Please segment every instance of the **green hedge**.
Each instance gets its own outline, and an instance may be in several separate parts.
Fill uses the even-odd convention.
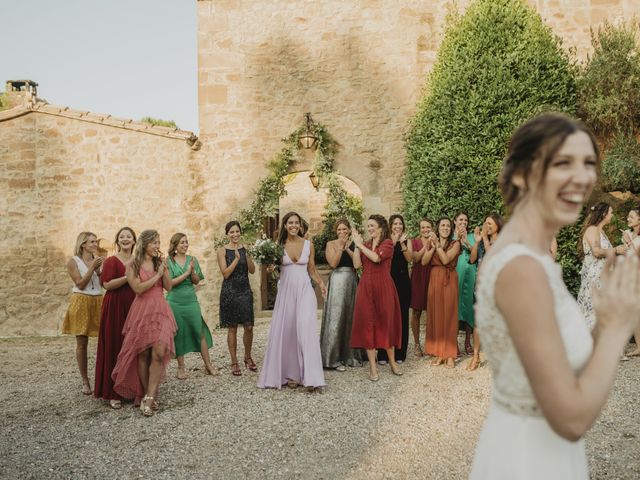
[[[553,110],[576,114],[576,70],[558,39],[535,11],[520,0],[477,0],[470,5],[463,16],[450,15],[435,66],[429,76],[424,96],[411,123],[406,139],[407,163],[403,187],[407,221],[414,232],[421,216],[437,217],[443,214],[454,215],[460,209],[469,213],[472,226],[479,224],[488,213],[504,211],[497,180],[510,136],[518,125],[540,112]],[[568,251],[568,242],[562,236],[559,248],[561,252]],[[567,277],[576,275],[575,268],[566,272]]]
[[[640,144],[634,136],[626,134],[619,134],[614,139],[611,146],[605,153],[605,158],[603,162],[602,174],[602,185],[605,191],[615,191],[640,193]]]
[[[635,22],[629,25],[622,24],[614,26],[606,22],[596,32],[592,32],[592,45],[593,51],[581,70],[578,80],[578,100],[580,116],[601,139],[605,141],[621,132],[632,135],[637,134],[640,129],[640,42],[640,29]]]

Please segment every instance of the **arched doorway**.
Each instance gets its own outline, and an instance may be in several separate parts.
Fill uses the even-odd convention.
[[[265,230],[272,238],[276,238],[280,217],[290,211],[297,211],[309,224],[309,238],[311,239],[323,231],[324,221],[323,216],[327,202],[328,190],[321,185],[316,190],[310,179],[311,170],[293,172],[284,177],[286,195],[280,198],[278,214],[273,218],[265,219]],[[263,271],[261,279],[261,297],[262,309],[268,310],[272,309],[277,291],[277,282],[272,279],[270,275]],[[338,175],[347,193],[362,199],[362,191],[356,183],[344,176]],[[325,282],[330,272],[327,265],[319,264],[318,269]],[[321,307],[323,300],[318,289],[316,289],[319,307]]]

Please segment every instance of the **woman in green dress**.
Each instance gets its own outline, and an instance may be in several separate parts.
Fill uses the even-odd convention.
[[[189,245],[187,236],[182,233],[176,233],[170,239],[168,268],[172,281],[172,289],[167,295],[167,300],[172,309],[178,328],[175,338],[175,349],[178,365],[177,378],[183,380],[187,378],[184,357],[187,353],[199,351],[204,362],[206,373],[210,375],[218,375],[218,370],[214,368],[211,362],[208,349],[212,347],[212,337],[209,329],[204,321],[194,288],[204,277],[197,259],[187,254]]]
[[[469,217],[465,212],[460,212],[454,217],[455,231],[455,238],[460,240],[461,248],[461,252],[456,269],[458,274],[459,292],[458,319],[463,326],[465,331],[465,353],[469,355],[473,354],[473,348],[471,344],[471,338],[475,324],[474,317],[474,296],[477,268],[475,264],[469,263],[470,253],[475,241],[473,233],[468,233]]]

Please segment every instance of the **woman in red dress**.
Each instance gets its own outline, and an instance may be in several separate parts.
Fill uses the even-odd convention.
[[[411,326],[414,342],[414,355],[417,357],[423,357],[422,348],[420,342],[420,318],[423,310],[426,311],[427,307],[427,296],[431,265],[427,260],[426,266],[422,264],[422,260],[427,254],[429,261],[434,251],[434,245],[429,239],[433,226],[433,222],[426,218],[422,218],[419,223],[420,231],[419,236],[412,240],[412,261],[413,259],[411,274],[411,299],[410,306],[412,310]]]
[[[376,349],[381,348],[386,350],[392,372],[396,375],[403,375],[395,360],[394,348],[401,348],[401,310],[395,286],[390,273],[391,262],[394,246],[389,237],[389,225],[383,216],[374,214],[369,217],[367,228],[371,240],[365,244],[358,231],[354,228],[352,232],[352,238],[355,244],[353,262],[356,269],[362,267],[363,271],[357,290],[351,338],[351,348],[366,348],[370,371],[369,379],[374,382],[379,380],[375,357]]]
[[[113,389],[112,373],[122,346],[124,324],[135,294],[128,284],[125,274],[125,265],[130,260],[136,240],[135,232],[130,227],[123,227],[117,232],[115,240],[117,254],[106,259],[103,265],[100,280],[103,287],[107,290],[102,303],[96,362],[94,396],[108,401],[113,409],[118,409],[122,408],[121,397]]]
[[[452,221],[445,217],[438,220],[436,228],[437,235],[432,233],[430,238],[435,246],[435,252],[430,260],[431,266],[427,305],[427,315],[428,319],[426,331],[425,353],[437,357],[432,361],[432,365],[442,365],[446,360],[446,367],[454,368],[458,350],[457,340],[458,324],[458,277],[456,269],[458,257],[461,251],[459,242],[453,239]],[[422,259],[423,264],[428,262],[426,254]]]

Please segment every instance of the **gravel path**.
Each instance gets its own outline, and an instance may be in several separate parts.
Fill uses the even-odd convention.
[[[328,387],[323,394],[288,389],[263,391],[256,388],[257,374],[243,370],[243,377],[230,376],[225,331],[215,331],[212,355],[223,375],[213,378],[204,375],[198,354],[187,355],[190,378],[184,382],[175,379],[175,361],[170,364],[167,382],[162,386],[161,411],[148,419],[130,406],[114,412],[103,402],[80,395],[80,383],[74,360],[75,340],[71,337],[40,337],[0,339],[0,479],[124,478],[313,479],[463,479],[468,475],[473,451],[489,402],[490,374],[486,366],[473,373],[465,372],[466,356],[454,370],[429,366],[427,361],[411,358],[403,365],[404,377],[395,377],[383,366],[378,384],[368,381],[365,367],[326,373]],[[640,479],[640,359],[621,364],[612,399],[587,439],[593,479]],[[255,360],[261,360],[269,325],[264,320],[255,326]],[[90,341],[90,352],[95,353],[95,340]]]

